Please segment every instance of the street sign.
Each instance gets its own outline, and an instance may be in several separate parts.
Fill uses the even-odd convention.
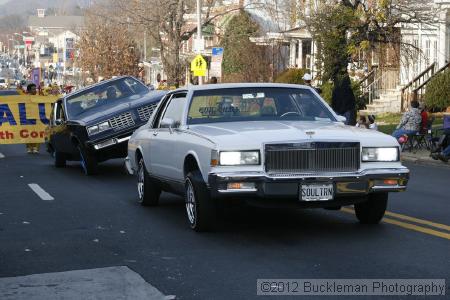
[[[206,76],[207,64],[206,60],[199,54],[192,60],[191,65],[191,71],[195,72],[194,73],[194,76]]]
[[[194,39],[194,52],[199,53],[205,50],[205,41],[203,37],[200,39]]]
[[[224,48],[222,47],[213,47],[212,50],[212,54],[213,58],[215,56],[223,56],[223,54]]]
[[[25,45],[15,45],[15,49],[24,49],[25,47]]]
[[[26,43],[30,43],[30,44],[35,41],[35,38],[31,36],[23,36],[23,41]]]
[[[210,71],[209,76],[214,77],[222,77],[222,70],[223,52],[225,50],[221,47],[215,47],[213,48],[212,49],[212,54]]]

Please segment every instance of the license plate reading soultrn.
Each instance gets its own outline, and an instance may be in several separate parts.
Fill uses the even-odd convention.
[[[303,184],[300,188],[300,193],[299,197],[301,201],[321,201],[332,200],[334,195],[333,186],[333,184],[306,184],[308,185]]]

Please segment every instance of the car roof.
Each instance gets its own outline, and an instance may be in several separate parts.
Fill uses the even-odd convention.
[[[173,92],[182,91],[193,91],[214,90],[218,89],[241,88],[294,88],[311,89],[311,87],[304,85],[293,84],[275,83],[225,83],[223,84],[213,84],[195,85],[191,85],[174,90]]]

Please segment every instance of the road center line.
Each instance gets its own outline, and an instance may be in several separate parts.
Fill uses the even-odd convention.
[[[33,183],[28,184],[28,185],[42,200],[47,201],[54,200],[54,198],[37,184]]]
[[[439,237],[450,240],[450,234],[448,233],[439,231],[424,227],[396,220],[389,218],[384,217],[381,222],[383,222],[401,227],[407,229],[427,234]],[[347,208],[340,209],[344,212],[348,213],[353,214],[355,213],[353,209]],[[424,220],[421,221],[425,221],[428,223],[422,222],[423,224],[434,223]],[[398,215],[394,213],[391,214],[395,214],[391,216]],[[446,226],[447,225],[439,224],[440,225]],[[417,218],[413,218],[411,219],[415,219]],[[406,217],[408,216],[403,216]]]
[[[422,224],[441,229],[448,231],[450,231],[450,226],[433,222],[416,218],[400,214],[387,211],[386,210],[385,215],[390,216],[399,219],[401,219],[406,221],[410,221],[415,223]]]
[[[5,157],[1,152],[0,154],[0,159]]]
[[[383,222],[399,226],[400,227],[420,232],[427,234],[432,235],[450,240],[450,234],[427,228],[416,225],[403,222],[388,218],[383,218],[382,220]]]

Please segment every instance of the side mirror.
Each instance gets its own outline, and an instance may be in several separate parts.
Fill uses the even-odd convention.
[[[337,117],[338,122],[340,122],[345,123],[347,120],[347,118],[343,116],[339,115]]]
[[[173,119],[169,118],[164,118],[161,120],[160,127],[161,128],[169,128],[170,133],[173,133],[173,129],[176,124],[174,123],[176,123]]]
[[[54,123],[56,124],[54,125],[58,125],[58,126],[63,124],[64,122],[64,120],[60,119],[56,119]]]

